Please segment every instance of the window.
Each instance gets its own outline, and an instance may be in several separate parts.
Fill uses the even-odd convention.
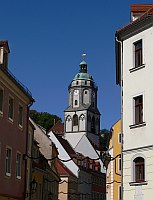
[[[78,124],[78,116],[75,114],[73,117],[73,126],[77,126]]]
[[[23,125],[23,108],[20,104],[19,106],[18,117],[18,123],[19,127],[22,127]]]
[[[16,177],[19,179],[21,179],[21,154],[19,153],[17,153],[16,158]]]
[[[12,152],[11,148],[7,147],[6,150],[6,174],[7,176],[11,176],[11,162]]]
[[[76,85],[78,85],[78,81],[76,81]]]
[[[0,113],[3,113],[3,89],[0,88]]]
[[[78,105],[78,101],[76,99],[75,101],[75,105]]]
[[[121,145],[122,140],[122,136],[120,132],[118,136],[119,145],[120,143]]]
[[[9,97],[9,106],[8,113],[8,117],[12,122],[13,120],[13,116],[14,106],[14,102],[12,97]]]
[[[87,85],[87,81],[85,81],[85,85]]]
[[[121,157],[119,157],[118,162],[118,168],[120,172],[121,170]]]
[[[135,67],[138,67],[142,65],[142,40],[140,40],[134,43],[135,58]]]
[[[143,122],[143,96],[141,95],[134,98],[134,106],[135,118],[134,121],[135,119],[134,123],[136,124],[139,124]]]
[[[143,182],[145,179],[145,169],[144,162],[144,158],[140,157],[138,157],[134,159],[134,171],[135,177],[134,175],[135,181],[136,182]]]
[[[118,198],[120,200],[121,200],[122,194],[121,186],[119,186],[119,190],[118,193],[119,191]]]

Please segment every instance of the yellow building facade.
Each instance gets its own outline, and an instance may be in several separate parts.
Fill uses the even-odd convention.
[[[107,172],[106,196],[107,200],[121,200],[121,139],[122,141],[121,134],[121,120],[118,120],[111,128],[110,134],[109,149],[109,153],[113,159],[112,160],[108,165]]]

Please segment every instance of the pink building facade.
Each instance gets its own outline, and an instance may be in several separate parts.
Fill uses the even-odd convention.
[[[0,170],[0,199],[9,199],[7,198],[16,199],[24,199],[25,194],[26,182],[26,159],[24,159],[24,154],[27,154],[28,136],[28,118],[29,108],[34,101],[29,91],[8,71],[8,59],[9,47],[7,41],[1,41],[0,44]]]

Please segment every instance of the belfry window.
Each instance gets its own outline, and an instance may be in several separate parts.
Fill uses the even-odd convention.
[[[78,126],[78,116],[75,114],[73,117],[73,126]]]
[[[75,105],[78,105],[78,101],[76,99],[75,101]]]

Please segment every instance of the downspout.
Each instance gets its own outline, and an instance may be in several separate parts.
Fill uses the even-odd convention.
[[[123,194],[124,190],[123,185],[123,135],[124,137],[123,130],[123,41],[119,40],[118,39],[116,35],[116,42],[120,43],[121,47],[121,65],[120,63],[121,67],[120,65],[121,69],[120,74],[121,78],[120,78],[121,94],[121,199],[123,200]]]
[[[28,138],[29,124],[29,112],[30,108],[35,101],[34,100],[33,98],[31,102],[31,103],[28,104],[27,109],[27,119],[26,134],[26,154],[27,156],[28,146]],[[24,192],[23,199],[25,200],[26,198],[26,191],[27,187],[26,189],[27,177],[27,159],[25,159],[25,164],[24,177],[25,175],[24,184]]]

